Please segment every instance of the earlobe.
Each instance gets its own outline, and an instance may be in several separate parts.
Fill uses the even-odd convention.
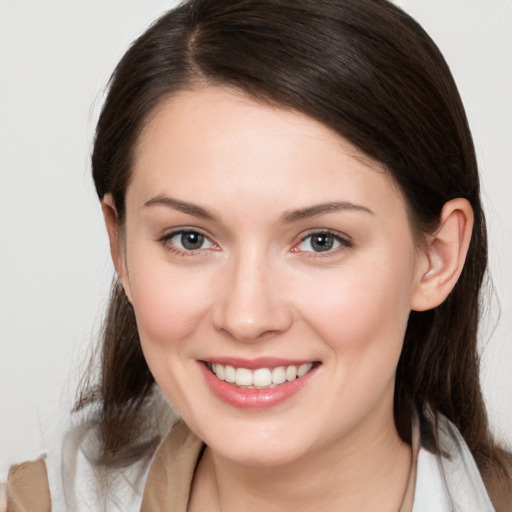
[[[121,231],[121,227],[119,223],[119,219],[113,198],[111,194],[106,194],[101,201],[101,206],[108,235],[112,260],[117,274],[123,286],[129,300],[131,303],[131,297],[127,273],[125,256]]]
[[[435,233],[430,238],[427,245],[425,263],[426,267],[419,270],[420,276],[414,290],[411,303],[411,309],[418,311],[425,311],[436,307],[444,301],[455,285],[462,271],[470,243],[473,226],[473,211],[469,202],[462,198],[456,198],[446,203],[443,208],[439,226]]]

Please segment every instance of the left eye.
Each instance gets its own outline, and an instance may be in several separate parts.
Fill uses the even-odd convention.
[[[304,237],[295,249],[302,252],[317,252],[315,253],[328,252],[334,250],[342,246],[350,246],[349,241],[338,235],[327,232],[316,232],[318,233],[313,233]]]
[[[196,231],[183,230],[178,232],[173,233],[165,238],[165,242],[175,247],[176,249],[184,251],[196,251],[196,250],[213,248],[213,243],[204,235]]]

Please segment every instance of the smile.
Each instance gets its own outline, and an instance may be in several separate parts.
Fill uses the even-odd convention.
[[[278,366],[273,368],[269,367],[258,368],[253,370],[241,367],[237,368],[233,366],[216,363],[208,363],[207,366],[216,377],[221,380],[235,385],[249,389],[269,389],[304,376],[313,368],[313,363],[305,363],[300,365]]]
[[[266,358],[266,359],[248,361],[244,360],[226,359],[221,362],[217,361],[198,361],[200,370],[209,389],[217,397],[231,406],[241,409],[259,409],[272,407],[288,400],[311,382],[322,364],[317,361],[285,361]]]

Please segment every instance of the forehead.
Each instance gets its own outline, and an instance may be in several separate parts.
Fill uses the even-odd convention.
[[[289,208],[303,206],[313,202],[344,200],[372,203],[377,207],[405,207],[401,194],[389,175],[379,163],[371,160],[346,140],[319,122],[296,111],[262,104],[241,93],[218,87],[206,87],[201,89],[182,91],[163,101],[150,116],[142,132],[135,154],[132,178],[127,195],[140,204],[154,196],[163,195],[203,201],[215,209],[220,208],[223,200],[227,206],[242,202],[259,202],[262,208],[279,206]]]

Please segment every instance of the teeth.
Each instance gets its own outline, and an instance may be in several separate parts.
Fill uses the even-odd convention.
[[[210,366],[212,371],[219,379],[230,383],[234,383],[238,386],[260,389],[273,387],[287,381],[291,381],[301,377],[310,371],[313,366],[312,363],[303,364],[298,367],[294,365],[271,368],[261,368],[254,370],[243,368],[235,368],[231,366],[215,363]]]
[[[229,383],[233,383],[236,382],[236,371],[234,367],[230,366],[225,366],[224,369],[224,380]]]
[[[304,375],[310,370],[312,365],[309,363],[299,366],[299,367],[297,370],[297,375],[298,377],[302,377]]]
[[[288,366],[285,371],[286,380],[289,381],[290,381],[294,380],[297,376],[297,367],[295,366]]]
[[[223,366],[219,364],[216,364],[214,370],[219,379],[224,380],[225,380],[225,371]]]
[[[277,367],[272,370],[272,382],[275,384],[281,384],[285,382],[286,382],[286,372],[284,367]]]
[[[237,368],[236,371],[236,377],[235,381],[237,385],[242,386],[248,386],[253,384],[253,373],[251,370],[243,368]],[[222,380],[222,377],[218,376],[220,377],[218,378]]]
[[[269,387],[272,383],[272,373],[270,369],[266,368],[262,368],[254,371],[252,377],[252,385],[259,387]]]

